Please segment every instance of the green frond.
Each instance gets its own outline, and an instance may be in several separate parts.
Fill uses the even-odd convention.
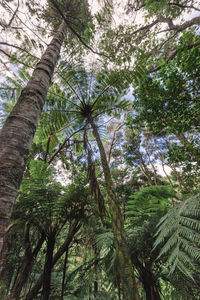
[[[113,233],[110,231],[109,231],[96,235],[95,240],[96,246],[99,248],[109,248],[113,247]]]
[[[199,218],[200,200],[200,193],[180,203],[169,211],[160,221],[158,225],[158,229],[156,235],[156,240],[153,247],[161,246],[159,257],[167,255],[167,264],[172,265],[170,273],[173,273],[176,268],[189,277],[192,278],[192,270],[194,270],[194,264],[200,262],[200,222]]]
[[[152,187],[148,187],[144,188],[130,196],[131,200],[128,201],[127,206],[127,211],[124,213],[129,216],[135,216],[135,218],[141,218],[149,217],[159,212],[160,211],[165,211],[167,206],[168,203],[169,205],[169,201],[168,199],[173,197],[174,193],[173,188],[172,190],[170,186],[150,186]],[[130,219],[133,220],[133,218]]]
[[[162,248],[158,257],[158,258],[167,253],[175,246],[177,246],[177,245],[179,241],[179,237],[178,233],[173,233],[171,236]],[[173,251],[173,256],[177,251],[178,247],[176,247]]]

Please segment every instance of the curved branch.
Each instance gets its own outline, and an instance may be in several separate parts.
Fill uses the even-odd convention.
[[[2,24],[0,21],[0,25],[3,27],[5,28],[3,29],[10,27],[12,26],[11,25],[18,11],[19,7],[19,0],[18,1],[17,6],[15,11],[14,11],[12,16],[8,24]],[[14,29],[16,29],[16,27],[12,27]]]
[[[170,31],[171,30],[181,31],[194,25],[200,25],[200,16],[199,16],[192,18],[193,19],[187,21],[180,25],[175,25],[173,22],[171,18],[167,18],[163,17],[161,18],[161,22],[167,23],[169,27]]]

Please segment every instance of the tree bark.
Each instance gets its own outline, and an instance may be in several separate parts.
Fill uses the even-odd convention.
[[[114,237],[114,243],[117,255],[118,262],[119,266],[119,272],[122,285],[122,291],[124,295],[124,299],[129,300],[134,300],[139,299],[137,288],[130,256],[127,245],[126,240],[124,228],[123,219],[117,196],[115,190],[106,156],[105,150],[101,141],[97,127],[92,117],[93,116],[89,116],[88,121],[92,127],[94,135],[96,139],[100,153],[103,170],[105,179],[106,189],[108,196],[109,206],[112,219],[112,225]]]
[[[5,123],[0,133],[0,254],[1,252],[3,243],[3,239],[10,217],[13,204],[17,196],[17,194],[22,178],[25,167],[26,161],[40,117],[48,90],[59,55],[62,43],[64,39],[66,28],[64,20],[59,27],[59,28],[35,69],[30,80],[25,88],[22,92],[17,102]]]
[[[9,292],[11,285],[12,280],[13,282],[14,275],[14,271],[12,266],[13,265],[9,263],[9,252],[12,247],[11,237],[10,235],[6,235],[5,241],[3,245],[2,253],[1,254],[3,258],[1,261],[2,261],[0,272],[0,299],[6,299],[7,296]]]

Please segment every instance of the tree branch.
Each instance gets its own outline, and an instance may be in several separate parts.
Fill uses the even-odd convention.
[[[200,9],[196,7],[195,8],[192,4],[191,6],[189,5],[184,5],[177,3],[170,3],[169,1],[168,5],[171,6],[175,6],[185,9],[185,8],[192,9],[197,10],[195,11],[200,11]]]
[[[172,20],[171,18],[161,17],[160,20],[161,22],[166,23],[168,24],[169,28],[169,30],[177,30],[175,31],[179,32],[194,25],[200,25],[200,16],[199,16],[192,18],[193,19],[187,21],[180,25],[175,25]]]
[[[120,123],[119,126],[116,127],[114,131],[113,137],[111,143],[108,155],[108,163],[110,163],[112,150],[116,141],[116,137],[117,131],[119,131],[122,127],[124,124]]]
[[[185,50],[185,48],[188,50],[189,50],[200,45],[200,42],[195,42],[197,43],[193,43],[187,46],[187,47],[182,47],[182,49],[176,50],[171,53],[171,54],[166,60],[165,64],[167,64],[170,60],[174,59],[180,50],[183,51]],[[149,70],[148,73],[153,73],[159,71],[162,67],[163,66],[159,66],[159,67],[152,69]]]
[[[3,24],[1,21],[0,24],[1,26],[5,28],[3,29],[10,27],[11,27],[11,25],[18,11],[19,7],[19,0],[18,1],[18,3],[15,11],[14,11],[12,16],[8,24]],[[16,29],[16,28],[19,29],[17,27],[13,27],[11,28]]]
[[[63,148],[65,145],[73,135],[74,135],[85,128],[86,125],[82,127],[74,132],[68,137],[67,137],[57,150],[55,151],[51,157],[48,162],[50,164],[56,156]]]
[[[46,152],[45,153],[44,161],[46,164],[47,160],[47,157],[49,152],[49,148],[51,139],[51,135],[49,134],[47,142]]]
[[[15,48],[26,53],[32,57],[38,60],[40,59],[34,55],[33,55],[28,51],[25,49],[15,45],[7,43],[8,42],[0,42],[0,45],[3,45]],[[6,52],[5,54],[7,55]],[[1,48],[0,50],[2,50]]]
[[[145,35],[147,31],[148,31],[157,24],[162,23],[166,23],[168,24],[168,28],[165,30],[163,31],[174,31],[179,32],[194,25],[200,25],[200,16],[195,17],[190,20],[187,21],[180,25],[175,25],[172,20],[173,19],[165,17],[163,16],[158,17],[156,20],[149,24],[141,27],[129,34],[125,34],[126,37],[130,37],[137,34],[141,32]]]

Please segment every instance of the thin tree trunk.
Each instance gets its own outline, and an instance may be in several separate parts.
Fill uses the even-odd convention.
[[[160,150],[159,146],[157,146],[155,139],[156,138],[153,138],[153,142],[156,149],[158,151],[158,155],[160,159],[163,171],[171,186],[173,187],[173,184],[171,180],[169,175],[167,173],[165,169],[165,164],[164,157],[161,151]]]
[[[60,300],[63,300],[64,298],[65,281],[66,275],[67,264],[68,258],[68,252],[69,248],[68,247],[65,253],[65,256],[63,268],[63,272],[62,283],[61,295]]]
[[[94,251],[94,260],[95,258],[94,266],[94,297],[97,297],[98,291],[98,269],[97,271],[98,265],[98,251],[96,246],[94,243],[93,247]]]
[[[147,174],[143,169],[141,165],[137,165],[139,166],[139,168],[143,174],[147,179],[149,187],[150,186],[152,186],[151,180],[149,176],[148,174],[147,176]]]
[[[139,165],[140,168],[144,175],[147,179],[149,186],[153,186],[152,185],[151,179],[148,173],[148,169],[143,158],[141,153],[139,152],[140,157],[143,168]]]
[[[61,46],[64,39],[66,28],[65,22],[63,21],[54,37],[36,67],[26,87],[22,92],[17,102],[5,123],[0,133],[0,213],[0,254],[1,252],[3,243],[3,239],[11,214],[12,206],[17,196],[17,194],[22,178],[26,162],[32,142],[39,120],[44,104],[45,100],[53,74],[59,55]]]
[[[132,300],[139,299],[138,292],[136,288],[136,283],[130,256],[127,245],[126,240],[124,228],[123,219],[117,196],[115,190],[106,156],[105,150],[102,143],[95,123],[91,116],[87,119],[93,129],[93,132],[97,142],[99,148],[101,159],[105,180],[106,188],[108,196],[110,211],[112,219],[112,225],[114,237],[114,243],[117,255],[118,262],[119,266],[119,272],[121,279],[122,286],[122,290],[124,295],[124,299],[128,300]]]
[[[52,267],[55,265],[60,258],[67,250],[69,248],[74,236],[78,231],[80,229],[81,225],[77,219],[70,227],[69,230],[67,237],[63,245],[61,246],[53,257],[52,263]],[[35,298],[39,291],[42,286],[44,274],[44,271],[40,276],[37,281],[33,287],[24,298],[26,300],[32,300]]]
[[[151,158],[149,152],[148,153],[147,149],[145,149],[149,160],[149,162],[152,167],[154,175],[154,184],[157,185],[157,172],[155,167],[151,160]]]
[[[45,261],[43,276],[43,283],[42,296],[42,300],[48,300],[49,298],[51,287],[51,276],[53,264],[53,254],[55,243],[55,233],[51,233],[48,237],[47,241],[47,245]]]

